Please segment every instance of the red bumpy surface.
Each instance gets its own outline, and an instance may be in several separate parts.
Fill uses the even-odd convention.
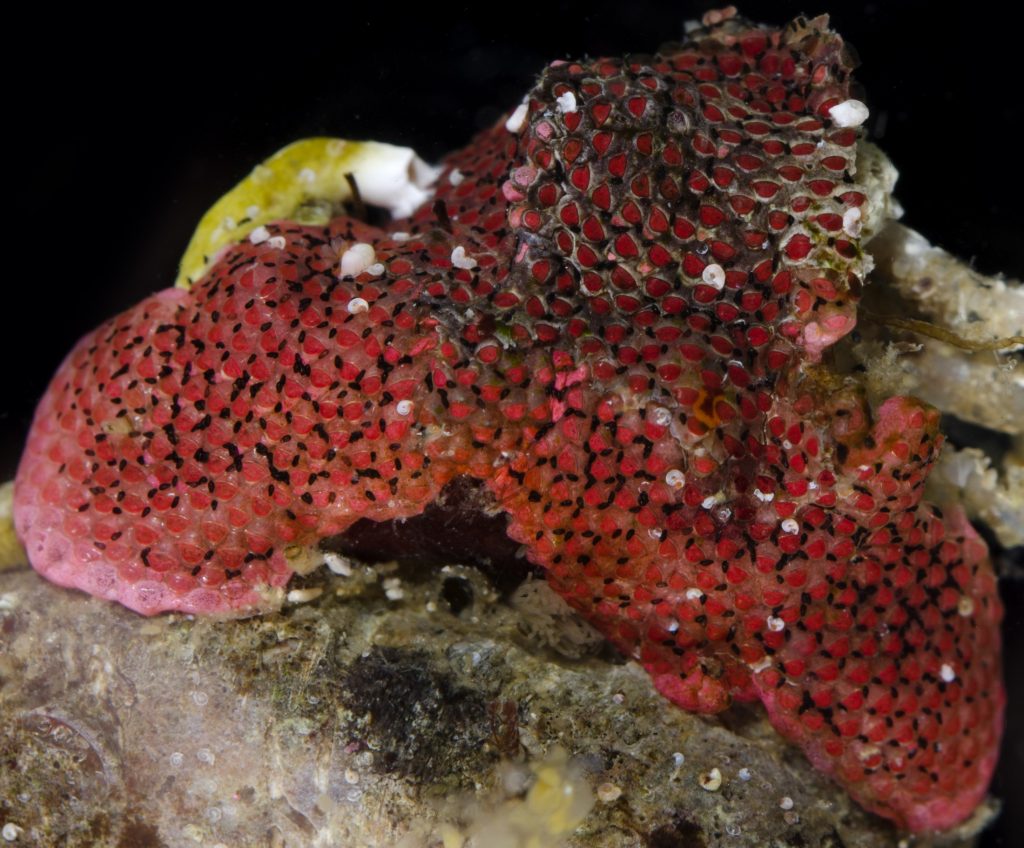
[[[567,601],[652,674],[659,690],[683,708],[715,713],[735,699],[762,700],[774,725],[866,807],[913,830],[947,827],[968,815],[984,794],[996,761],[1003,711],[996,580],[983,544],[959,511],[943,514],[919,498],[940,443],[936,412],[909,398],[893,398],[872,417],[857,389],[816,366],[822,350],[852,328],[863,263],[850,211],[867,201],[855,173],[857,130],[835,126],[828,109],[848,97],[850,64],[839,38],[818,21],[772,30],[729,19],[653,56],[551,64],[530,94],[522,127],[501,124],[449,159],[435,195],[413,218],[382,231],[342,217],[325,229],[280,222],[269,229],[286,244],[244,242],[229,249],[191,292],[162,292],[101,326],[70,353],[39,407],[16,483],[16,524],[36,569],[51,579],[144,612],[244,613],[263,607],[292,574],[286,552],[343,530],[359,518],[382,520],[417,514],[457,475],[485,480],[517,539]],[[355,242],[370,243],[382,268],[343,278],[338,257]]]

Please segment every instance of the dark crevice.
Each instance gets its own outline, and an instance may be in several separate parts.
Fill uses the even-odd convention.
[[[396,561],[403,566],[430,567],[451,564],[474,565],[486,575],[501,594],[507,596],[535,569],[519,552],[521,547],[507,536],[508,517],[503,513],[494,513],[494,502],[480,481],[467,477],[458,477],[445,486],[437,500],[429,505],[418,516],[381,522],[361,519],[346,531],[321,542],[321,549],[368,563]]]

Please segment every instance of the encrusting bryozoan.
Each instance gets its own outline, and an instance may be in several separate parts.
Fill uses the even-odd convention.
[[[775,727],[868,808],[914,831],[945,828],[967,817],[984,795],[996,761],[1004,705],[999,649],[1000,602],[985,546],[959,510],[940,512],[920,497],[940,444],[937,411],[908,397],[891,397],[870,413],[859,386],[822,366],[823,352],[852,329],[866,261],[860,238],[871,213],[855,165],[863,106],[850,97],[850,61],[840,38],[819,18],[772,30],[717,12],[685,42],[651,57],[551,63],[519,109],[446,160],[433,193],[408,217],[381,229],[341,215],[314,227],[280,219],[224,248],[194,286],[159,293],[100,327],[69,354],[39,407],[16,482],[15,523],[35,568],[53,581],[118,601],[140,612],[246,614],[278,605],[303,552],[363,518],[384,521],[416,515],[457,477],[482,480],[513,537],[561,595],[622,651],[645,665],[661,693],[685,709],[717,713],[734,700],[762,700]]]

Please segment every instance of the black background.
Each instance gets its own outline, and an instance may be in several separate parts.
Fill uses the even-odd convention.
[[[299,137],[322,134],[406,144],[433,161],[516,104],[546,62],[559,57],[649,51],[682,35],[683,21],[719,4],[698,2],[426,4],[416,11],[400,12],[392,3],[318,6],[296,3],[221,19],[175,6],[143,20],[128,11],[107,19],[92,11],[54,12],[65,35],[56,35],[42,7],[8,37],[3,99],[13,200],[7,211],[4,331],[0,355],[8,373],[0,399],[0,480],[12,477],[34,404],[63,355],[81,334],[148,293],[172,284],[178,259],[202,213],[261,159]],[[985,271],[1024,277],[1024,123],[1020,28],[977,2],[947,12],[930,2],[814,2],[746,2],[739,9],[749,17],[779,25],[799,13],[830,13],[833,26],[857,49],[863,63],[857,74],[871,109],[870,130],[901,171],[897,193],[906,210],[905,222]],[[1004,580],[1010,713],[1008,738],[994,791],[1008,804],[998,826],[986,835],[985,846],[1024,846],[1024,742],[1019,714],[1024,698],[1024,585]]]

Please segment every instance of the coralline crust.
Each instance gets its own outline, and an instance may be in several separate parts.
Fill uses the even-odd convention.
[[[190,292],[164,291],[103,325],[70,353],[40,405],[16,482],[15,521],[34,567],[51,580],[118,601],[138,611],[246,614],[277,603],[301,551],[365,518],[381,522],[416,515],[458,476],[483,480],[532,562],[544,568],[553,587],[622,651],[643,663],[664,695],[686,709],[717,713],[735,699],[763,701],[773,724],[866,807],[914,831],[945,828],[966,817],[984,795],[995,761],[1003,714],[996,581],[983,544],[958,510],[941,514],[920,496],[940,444],[935,411],[911,398],[891,398],[871,415],[860,391],[817,365],[829,346],[851,330],[866,260],[859,239],[866,195],[854,171],[858,128],[848,125],[851,60],[823,18],[771,30],[717,14],[714,24],[655,55],[551,64],[515,114],[448,159],[432,200],[388,230],[337,217],[326,228],[270,223],[263,238],[231,246]]]

